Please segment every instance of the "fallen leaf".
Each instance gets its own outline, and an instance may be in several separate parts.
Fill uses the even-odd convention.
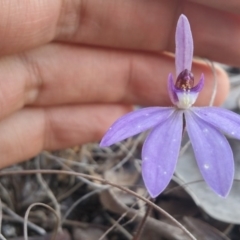
[[[175,170],[176,177],[173,179],[181,185],[186,184],[184,187],[187,192],[191,195],[196,204],[204,210],[208,214],[213,218],[224,222],[231,223],[240,224],[240,210],[239,206],[240,198],[240,181],[234,181],[233,186],[228,197],[224,198],[220,197],[213,192],[207,185],[203,180],[198,168],[191,145],[189,147],[186,151],[179,159],[176,171]],[[235,179],[240,179],[240,157],[239,140],[229,140],[231,146],[233,150],[235,162]]]

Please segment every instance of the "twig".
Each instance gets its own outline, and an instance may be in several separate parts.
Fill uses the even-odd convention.
[[[71,163],[72,166],[78,166],[76,167],[86,168],[86,167],[90,165],[92,168],[93,167],[97,167],[97,165],[95,164],[91,164],[91,166],[90,164],[78,162],[70,159],[66,159],[58,156],[56,156],[48,152],[45,151],[40,154],[42,154],[46,157],[52,160],[63,161],[61,162],[67,163]]]
[[[213,87],[212,95],[210,101],[209,106],[213,106],[214,101],[216,96],[217,90],[217,83],[216,72],[215,67],[213,62],[207,59],[206,60],[209,65],[210,65],[213,75],[214,80]]]
[[[7,240],[1,233],[2,217],[2,206],[1,197],[0,200],[0,240]]]
[[[199,183],[204,181],[202,178],[201,180],[197,180],[190,182],[181,184],[177,186],[170,189],[164,191],[164,195],[166,195],[176,190],[183,188],[185,188],[189,185]],[[173,176],[173,180],[175,179],[180,179],[178,178]],[[174,180],[176,181],[178,180]]]
[[[33,203],[35,204],[31,204],[28,208],[25,214],[24,219],[24,239],[27,240],[28,240],[28,233],[27,229],[28,217],[31,210],[34,206],[41,206],[45,207],[49,210],[53,212],[57,219],[57,223],[54,229],[53,233],[51,237],[51,240],[55,240],[56,239],[58,228],[59,230],[60,221],[59,217],[55,210],[49,206],[43,203]]]
[[[107,214],[105,214],[110,222],[113,224],[111,227],[106,230],[106,232],[97,240],[102,240],[116,227],[120,228],[119,229],[125,236],[127,238],[130,240],[132,237],[132,235],[122,227],[119,223],[126,215],[127,214],[126,212],[124,213],[119,217],[117,221],[116,221]]]
[[[229,224],[227,228],[222,232],[226,235],[227,235],[231,232],[234,227],[234,224]]]
[[[126,226],[134,221],[139,215],[139,214],[137,211],[134,216],[129,219],[129,220],[122,224],[123,227]],[[144,205],[144,207],[145,207],[145,206]],[[126,211],[126,213],[127,213],[127,212]]]
[[[106,188],[96,189],[86,194],[82,197],[77,200],[68,210],[62,218],[61,222],[63,223],[65,220],[75,207],[83,201],[90,197],[91,196],[95,194],[105,190],[109,188],[109,186],[105,187],[107,186],[104,187]]]
[[[128,150],[126,157],[123,158],[119,163],[109,170],[107,171],[114,171],[118,169],[124,165],[129,159],[129,158],[133,156],[133,153],[137,150],[135,149],[139,146],[138,145],[143,139],[145,135],[142,134],[138,136],[134,142],[134,143],[131,149],[130,150],[126,149]],[[121,145],[125,147],[123,144]]]
[[[47,195],[52,202],[53,204],[59,219],[61,219],[61,213],[60,206],[55,196],[51,190],[48,186],[46,182],[43,178],[41,174],[42,173],[37,173],[36,175],[39,183],[46,192]],[[35,160],[35,164],[37,169],[41,170],[40,165],[40,154]],[[59,223],[58,230],[61,230],[61,226]]]
[[[65,221],[64,219],[63,225],[68,226],[72,226],[86,229],[87,228],[91,227],[92,228],[98,228],[104,230],[108,229],[107,228],[107,227],[100,224],[88,223],[84,222],[80,222],[72,220],[70,220],[66,219]]]
[[[142,232],[144,228],[144,226],[146,222],[148,216],[152,208],[149,204],[147,207],[147,209],[144,215],[144,216],[141,221],[137,229],[137,231],[135,235],[132,240],[139,240],[141,236]]]
[[[106,209],[114,213],[119,214],[127,213],[127,218],[132,218],[136,217],[135,221],[140,222],[144,216],[145,211],[143,212],[138,209],[139,210],[133,209],[131,209],[124,204],[122,202],[118,197],[109,191],[104,191],[100,196],[101,201]],[[178,240],[184,240],[189,239],[182,230],[177,227],[174,226],[170,223],[163,222],[153,218],[149,216],[147,219],[145,226],[146,227],[148,231],[157,233],[159,237],[163,237],[167,239]]]
[[[14,218],[17,219],[15,220],[21,223],[24,223],[24,219],[20,216],[18,215],[9,208],[4,204],[2,202],[3,211],[7,212],[10,215]],[[40,235],[45,235],[46,233],[45,229],[42,228],[31,222],[28,222],[27,224],[29,228],[30,228],[36,232]]]
[[[179,156],[182,156],[186,151],[190,145],[191,143],[189,139],[186,144],[182,147],[180,151]]]
[[[3,201],[6,202],[11,209],[14,209],[14,205],[11,198],[9,193],[6,189],[2,184],[0,181],[0,190],[2,197]]]
[[[2,202],[0,197],[0,232],[1,234],[2,220]]]
[[[137,210],[135,214],[131,219],[130,219],[126,222],[121,225],[124,226],[125,226],[131,223],[137,218],[139,214]],[[143,207],[145,209],[146,204],[144,201],[144,205],[140,207],[139,206],[139,211],[142,212]],[[133,204],[128,210],[126,213],[132,209],[130,208],[133,208],[135,204]],[[137,205],[137,202],[136,203]]]
[[[80,181],[84,182],[84,183],[89,185],[95,189],[97,188],[97,189],[101,188],[104,189],[104,187],[102,185],[98,184],[92,182],[87,179],[86,179],[80,175],[73,175],[76,176]],[[54,160],[58,162],[62,167],[70,172],[75,173],[75,171],[73,170],[65,164],[58,159],[58,157],[54,158],[51,159]],[[67,172],[66,170],[65,172]]]
[[[105,236],[106,237],[117,225],[119,227],[124,234],[128,239],[132,239],[132,235],[126,231],[123,227],[124,226],[119,224],[119,223],[126,215],[127,217],[128,212],[138,203],[136,202],[132,204],[131,207],[120,216],[116,222],[114,219],[112,219],[107,213],[106,216],[108,217],[109,221],[113,222],[113,225],[102,235],[100,239],[97,240],[103,240]]]
[[[177,226],[189,236],[192,240],[196,240],[196,238],[180,223],[173,217],[161,208],[144,197],[141,196],[135,192],[131,190],[114,183],[108,181],[104,179],[86,174],[81,173],[77,173],[73,171],[68,171],[60,170],[62,171],[56,170],[24,170],[20,171],[4,171],[0,172],[0,176],[13,175],[20,174],[18,175],[35,174],[39,173],[46,174],[64,174],[76,176],[83,178],[85,178],[101,182],[104,184],[107,184],[117,188],[134,196],[142,200],[168,218]]]
[[[66,198],[72,194],[77,190],[83,185],[83,182],[78,182],[78,183],[74,185],[74,186],[64,193],[58,197],[57,198],[58,201],[61,201]]]

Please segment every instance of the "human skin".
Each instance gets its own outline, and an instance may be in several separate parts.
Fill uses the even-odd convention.
[[[174,34],[177,20],[181,12],[188,17],[192,29],[195,49],[194,55],[231,65],[240,66],[240,2],[236,0],[229,0],[226,5],[225,0],[193,0],[189,1],[169,0],[54,0],[14,0],[8,1],[0,0],[0,152],[1,156],[0,168],[19,162],[34,156],[42,150],[54,150],[100,140],[107,129],[117,118],[131,110],[133,104],[148,106],[166,106],[171,104],[167,91],[167,77],[170,72],[175,73],[174,56],[168,53],[174,52]],[[213,85],[213,72],[207,63],[203,61],[193,61],[193,72],[197,82],[202,72],[205,76],[205,86],[198,99],[196,105],[208,105],[211,97]],[[216,68],[217,83],[218,83],[215,105],[220,105],[227,96],[229,88],[228,77],[222,69]]]

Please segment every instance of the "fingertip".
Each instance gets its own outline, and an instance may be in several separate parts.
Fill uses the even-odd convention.
[[[216,73],[217,87],[217,91],[216,98],[213,104],[218,106],[223,104],[223,103],[226,99],[229,93],[230,87],[230,83],[228,75],[224,69],[223,69],[218,65],[216,65],[215,70],[216,68]]]
[[[229,92],[230,85],[229,82],[229,78],[226,72],[217,63],[213,63],[204,61],[196,60],[198,61],[194,61],[193,68],[193,70],[195,77],[196,82],[201,75],[202,74],[204,74],[205,81],[203,89],[199,95],[199,97],[195,105],[206,106],[210,105],[213,100],[213,106],[218,106],[222,105],[225,100],[226,99]]]

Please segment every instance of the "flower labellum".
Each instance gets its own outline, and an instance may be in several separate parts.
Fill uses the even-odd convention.
[[[234,174],[234,161],[232,151],[226,138],[223,134],[240,139],[240,116],[226,109],[214,107],[192,107],[204,85],[204,75],[202,74],[197,85],[194,86],[194,77],[191,71],[193,54],[193,41],[190,26],[187,17],[182,14],[178,21],[176,31],[176,47],[175,58],[177,78],[175,84],[171,73],[168,77],[168,92],[174,107],[150,107],[137,110],[127,114],[116,121],[107,132],[101,141],[100,146],[105,147],[147,130],[152,129],[144,143],[142,151],[142,174],[145,185],[151,197],[155,198],[167,187],[174,173],[180,149],[183,129],[183,119],[185,119],[186,128],[192,145],[197,163],[201,173],[204,179],[211,189],[219,195],[223,197],[227,196],[232,186]]]

